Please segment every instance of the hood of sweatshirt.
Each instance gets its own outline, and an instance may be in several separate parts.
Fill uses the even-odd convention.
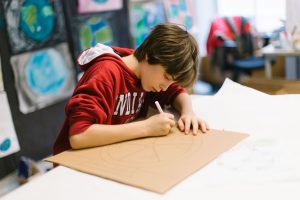
[[[131,49],[116,47],[112,46],[112,47],[98,43],[95,46],[85,50],[80,54],[77,60],[77,62],[81,68],[81,69],[85,71],[86,70],[96,61],[105,60],[109,59],[110,60],[120,61],[121,57],[129,55],[133,53],[133,50]]]

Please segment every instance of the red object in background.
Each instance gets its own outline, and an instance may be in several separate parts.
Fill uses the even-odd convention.
[[[221,47],[223,42],[219,37],[221,37],[225,39],[234,40],[235,40],[236,35],[234,33],[231,29],[225,17],[216,17],[212,22],[208,37],[206,46],[207,50],[207,54],[210,56],[214,47]],[[230,19],[232,23],[235,27],[234,27],[238,34],[241,34],[242,17],[240,16],[233,16],[235,17],[230,17]],[[249,24],[248,20],[244,25],[243,24],[245,33],[247,33],[251,32],[250,22]]]

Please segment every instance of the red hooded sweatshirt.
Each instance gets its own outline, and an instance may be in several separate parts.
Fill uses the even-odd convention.
[[[134,53],[132,49],[128,49],[116,47],[109,47],[98,43],[96,46],[86,50],[79,56],[77,62],[85,72],[78,83],[72,96],[67,103],[65,109],[66,116],[61,130],[54,144],[53,151],[54,155],[62,152],[71,148],[69,140],[69,137],[83,132],[93,124],[123,124],[133,120],[138,117],[145,117],[148,110],[148,106],[153,104],[157,99],[161,105],[170,105],[178,94],[186,90],[175,84],[173,84],[164,92],[155,93],[151,92],[145,92],[142,87],[140,81],[131,69],[127,67],[125,63],[120,58]]]

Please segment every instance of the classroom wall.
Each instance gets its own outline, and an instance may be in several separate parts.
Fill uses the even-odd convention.
[[[24,156],[29,157],[35,160],[39,160],[51,154],[53,143],[62,125],[65,114],[64,113],[64,109],[67,99],[61,100],[49,106],[26,114],[20,112],[18,97],[15,85],[15,78],[11,62],[11,57],[15,55],[11,50],[4,13],[2,5],[0,8],[0,51],[2,66],[3,79],[5,90],[7,94],[13,120],[20,146],[20,151],[16,153],[0,159],[0,179],[17,168],[20,156]],[[77,56],[78,50],[75,36],[72,24],[76,24],[80,19],[78,18],[87,18],[94,15],[92,13],[86,14],[78,14],[76,8],[77,1],[64,0],[58,2],[62,2],[64,16],[63,21],[65,25],[63,28],[66,33],[61,42],[67,43],[72,59],[74,71],[79,73],[80,71],[75,61]],[[129,26],[128,0],[123,0],[123,9],[116,11],[110,11],[98,13],[94,13],[95,15],[112,16],[115,23],[113,29],[117,30],[115,34],[119,40],[114,44],[118,46],[130,47]],[[58,43],[47,43],[33,49],[32,51],[39,50],[56,45]],[[74,81],[78,74],[74,74]]]
[[[199,36],[198,40],[200,51],[200,55],[202,56],[206,56],[206,43],[210,27],[212,21],[215,16],[216,16],[217,12],[217,5],[216,0],[209,0],[211,1],[203,0],[194,0],[195,8],[196,11],[202,11],[200,12],[196,12],[197,20],[196,22],[199,28]]]
[[[295,25],[296,27],[297,25],[297,29],[296,33],[300,35],[300,15],[299,11],[300,7],[300,1],[298,0],[286,0],[286,11],[287,15],[286,22],[286,27],[288,31],[292,31]]]

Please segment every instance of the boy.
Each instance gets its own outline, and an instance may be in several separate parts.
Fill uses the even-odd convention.
[[[168,24],[163,24],[155,27],[147,38],[136,50],[114,47],[110,47],[100,44],[84,51],[78,58],[78,63],[85,72],[76,87],[72,96],[66,106],[66,117],[61,131],[54,145],[54,155],[69,149],[79,149],[104,145],[137,138],[167,135],[175,123],[173,114],[167,113],[161,113],[145,119],[133,122],[132,120],[146,116],[149,105],[153,106],[156,100],[162,105],[170,104],[181,114],[178,123],[179,129],[187,134],[192,127],[193,135],[197,133],[199,126],[204,133],[209,129],[207,123],[197,118],[193,112],[189,95],[178,84],[184,86],[191,86],[197,77],[197,70],[199,61],[197,44],[194,38],[186,31],[176,25]]]

